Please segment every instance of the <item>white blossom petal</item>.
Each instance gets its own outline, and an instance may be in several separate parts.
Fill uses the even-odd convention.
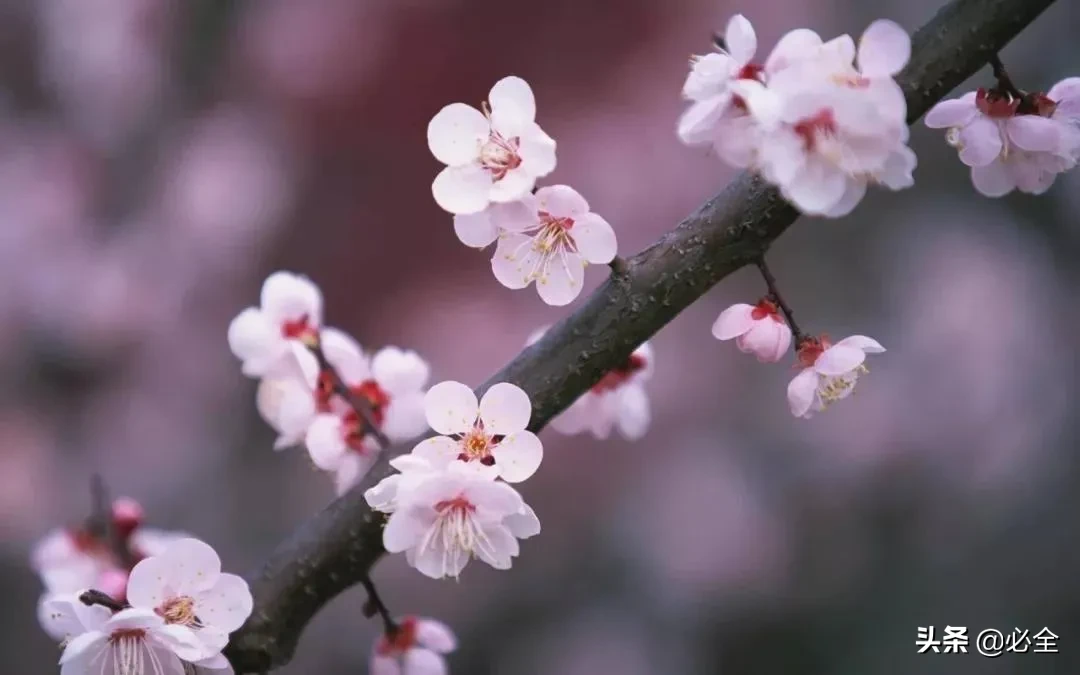
[[[870,24],[860,38],[857,55],[860,72],[866,77],[890,77],[898,73],[906,64],[910,58],[911,52],[910,38],[907,32],[895,22],[884,19],[879,19]]]
[[[404,670],[406,675],[448,675],[448,668],[443,657],[427,649],[414,648],[408,650],[404,656]]]
[[[587,262],[595,264],[606,264],[612,261],[617,253],[617,240],[614,230],[606,220],[594,213],[585,213],[577,218],[570,232],[575,242],[579,253]]]
[[[536,209],[547,213],[556,218],[578,218],[589,213],[589,204],[577,191],[566,185],[552,185],[541,188],[535,193]]]
[[[536,280],[538,294],[545,303],[554,306],[565,306],[578,297],[583,288],[585,262],[579,254],[564,252],[554,257],[550,264]]]
[[[413,449],[410,454],[425,461],[434,469],[440,469],[457,460],[462,451],[461,445],[456,441],[446,436],[435,436],[421,441]]]
[[[371,362],[371,368],[374,378],[382,388],[393,396],[418,392],[426,383],[430,373],[429,365],[414,351],[410,350],[406,351],[393,346],[387,346],[376,353]]]
[[[453,216],[453,224],[455,233],[460,241],[467,246],[482,249],[494,242],[498,237],[498,229],[492,217],[490,207],[477,213],[458,215]]]
[[[974,166],[971,170],[972,182],[977,191],[987,197],[1000,197],[1014,190],[1016,186],[1015,180],[1003,162],[995,161],[983,166]]]
[[[533,124],[524,134],[521,138],[518,153],[522,160],[522,166],[529,174],[535,178],[543,177],[551,173],[557,165],[556,152],[557,142],[552,138],[537,125]]]
[[[464,433],[472,428],[479,412],[479,404],[472,389],[459,382],[451,381],[443,381],[430,388],[425,397],[425,411],[428,423],[437,433],[445,435]]]
[[[524,288],[533,280],[532,273],[539,260],[532,244],[532,238],[525,235],[513,233],[507,233],[501,237],[491,261],[493,273],[497,281],[507,288],[514,290]]]
[[[500,476],[509,483],[515,483],[523,481],[532,476],[540,466],[543,456],[543,450],[542,443],[535,434],[527,431],[519,431],[507,435],[492,451]]]
[[[840,376],[851,372],[865,361],[865,352],[857,347],[842,345],[834,345],[822,352],[813,365],[814,371],[827,376]]]
[[[489,92],[488,101],[491,107],[491,118],[494,129],[506,138],[519,137],[535,122],[536,106],[533,91],[524,79],[514,76],[508,76],[498,81]]]
[[[637,440],[644,436],[649,426],[651,419],[649,402],[647,394],[642,386],[633,384],[627,384],[614,393],[618,401],[618,410],[616,422],[622,435],[629,440]]]
[[[526,392],[516,385],[506,382],[495,383],[485,392],[479,403],[479,415],[484,427],[485,432],[496,435],[505,435],[524,430],[528,426],[532,410],[530,400]]]
[[[924,124],[930,128],[964,127],[980,113],[975,105],[976,93],[971,92],[959,98],[942,101],[935,105],[927,113],[924,119]]]
[[[416,626],[416,632],[417,642],[424,647],[438,653],[450,653],[457,649],[457,639],[451,629],[444,623],[430,619],[418,619]]]
[[[712,335],[718,340],[728,340],[748,332],[753,326],[755,322],[752,316],[755,306],[743,303],[737,303],[722,311],[712,326]]]
[[[886,351],[884,347],[877,341],[870,337],[859,335],[853,335],[837,342],[834,346],[853,347],[859,349],[868,354],[882,353]]]
[[[1036,115],[1017,115],[1007,121],[1005,126],[1010,140],[1017,146],[1025,150],[1037,152],[1054,152],[1060,143],[1059,122]]]
[[[736,61],[743,64],[749,63],[755,54],[757,47],[756,35],[750,22],[742,14],[736,14],[729,19],[725,32],[724,38],[726,49]]]
[[[979,116],[973,120],[959,132],[960,147],[959,156],[963,163],[972,167],[978,167],[985,166],[995,161],[1001,153],[1003,146],[1001,132],[996,122],[984,116]]]
[[[482,211],[489,204],[489,194],[492,189],[492,175],[478,165],[470,164],[459,166],[448,166],[437,175],[432,185],[432,193],[435,200],[440,207],[453,214],[470,214]]]
[[[265,280],[260,293],[260,304],[262,310],[275,325],[285,321],[295,321],[306,318],[309,324],[314,327],[321,325],[322,317],[322,295],[318,287],[305,276],[280,271],[272,274]]]
[[[490,123],[480,111],[464,103],[453,103],[444,107],[432,118],[427,128],[427,137],[429,149],[438,161],[449,166],[458,166],[470,163],[478,158],[482,143],[488,139],[490,132]]]
[[[789,384],[787,391],[788,402],[792,413],[795,417],[804,417],[809,413],[817,395],[818,375],[812,368],[807,368],[798,374]]]

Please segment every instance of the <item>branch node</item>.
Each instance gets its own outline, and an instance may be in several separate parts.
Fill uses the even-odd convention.
[[[318,341],[313,341],[309,343],[305,343],[311,353],[315,356],[321,373],[327,374],[334,393],[345,401],[357,414],[364,423],[366,433],[374,437],[381,449],[387,449],[391,444],[390,440],[382,431],[377,423],[375,411],[369,401],[364,397],[353,392],[333,366],[328,360]]]

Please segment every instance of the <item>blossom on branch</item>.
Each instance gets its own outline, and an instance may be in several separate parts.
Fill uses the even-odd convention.
[[[371,660],[370,671],[372,675],[445,675],[448,671],[444,655],[457,649],[457,639],[449,627],[441,622],[431,619],[408,616],[397,621],[397,631],[392,635],[384,635],[376,640]]]
[[[755,355],[760,362],[778,362],[787,352],[792,342],[792,331],[781,313],[777,303],[767,297],[762,299],[755,305],[738,303],[729,307],[722,312],[712,326],[712,335],[719,340],[728,340],[734,338],[737,348],[742,352]]]
[[[538,469],[543,457],[543,447],[538,437],[527,429],[532,410],[528,395],[517,386],[509,383],[498,383],[489,388],[479,402],[471,389],[462,383],[447,381],[435,385],[426,393],[425,410],[428,423],[440,435],[422,441],[411,451],[439,469],[449,463],[471,463],[489,470],[490,474],[514,483],[526,480]]]
[[[446,105],[430,122],[427,129],[428,146],[435,158],[447,166],[435,178],[432,187],[433,196],[440,207],[453,214],[471,214],[480,212],[492,202],[512,202],[531,192],[537,178],[545,176],[555,169],[556,161],[556,142],[535,123],[536,107],[533,92],[526,81],[515,76],[500,79],[492,88],[482,111],[463,103]]]
[[[83,612],[78,607],[80,603],[76,598],[63,603],[50,603],[49,610],[56,620],[78,631],[66,641],[60,661],[62,675],[185,675],[185,666],[176,652],[190,652],[196,648],[187,635],[176,631],[160,616],[152,611],[132,608],[122,610],[114,614],[100,607],[88,608],[95,611]]]
[[[1045,94],[1037,92],[1018,97],[996,89],[982,89],[937,104],[927,114],[923,122],[929,127],[947,129],[947,142],[958,150],[960,160],[971,169],[972,182],[977,191],[987,197],[1000,197],[1017,189],[1028,194],[1041,194],[1050,188],[1058,174],[1074,168],[1080,160],[1080,78],[1069,78],[1058,83]]]
[[[498,245],[491,262],[495,278],[507,288],[520,289],[535,281],[537,290],[542,300],[549,305],[562,306],[571,302],[582,292],[585,268],[589,264],[607,264],[613,260],[617,252],[616,234],[608,222],[590,210],[588,202],[575,190],[564,185],[542,187],[533,195],[524,196],[518,203],[494,212],[491,217],[498,230]]]
[[[277,375],[295,376],[295,355],[303,352],[305,344],[317,339],[322,320],[323,304],[321,292],[316,285],[304,276],[280,271],[270,275],[263,284],[260,297],[260,307],[248,307],[231,321],[227,335],[230,349],[241,360],[243,373],[251,378]]]
[[[866,374],[868,370],[864,363],[867,354],[883,353],[886,349],[870,337],[855,335],[833,344],[825,337],[805,339],[797,348],[798,362],[804,369],[790,382],[787,393],[790,410],[795,417],[810,418],[814,412],[824,411],[830,404],[843,399],[851,394],[860,375]]]

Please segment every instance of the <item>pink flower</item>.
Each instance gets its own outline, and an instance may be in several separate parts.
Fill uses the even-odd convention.
[[[513,202],[529,193],[538,177],[542,177],[554,170],[556,163],[556,143],[535,123],[536,105],[532,90],[524,79],[510,75],[493,85],[483,112],[463,103],[453,103],[443,108],[430,122],[427,131],[428,145],[434,157],[447,166],[437,176],[432,186],[433,197],[442,209],[454,214],[470,214],[482,211],[490,202]]]
[[[322,321],[322,297],[319,288],[305,277],[285,272],[276,272],[268,277],[262,287],[259,307],[247,308],[234,318],[228,329],[228,340],[230,348],[241,361],[244,374],[254,378],[272,375],[293,374],[295,367],[295,354],[304,351],[303,343],[316,338]]]
[[[448,672],[444,655],[457,649],[457,639],[447,625],[435,620],[408,616],[398,621],[398,630],[393,636],[383,635],[375,643],[370,670],[373,675],[444,675]]]
[[[573,189],[563,184],[541,188],[533,195],[528,195],[512,208],[499,210],[496,223],[501,231],[497,248],[491,262],[494,275],[499,282],[511,289],[524,288],[534,281],[541,299],[549,305],[560,306],[570,303],[579,295],[583,287],[584,269],[589,264],[607,264],[614,258],[618,249],[614,230],[602,217],[590,211],[588,202]]]
[[[413,449],[412,454],[426,460],[438,469],[452,462],[474,463],[492,468],[491,474],[510,482],[521,482],[533,475],[542,461],[543,447],[538,437],[527,429],[532,410],[528,395],[521,388],[509,383],[498,383],[490,387],[479,402],[471,389],[462,383],[447,380],[433,386],[425,396],[425,408],[428,424],[441,435],[424,440]]]
[[[720,340],[734,339],[739,350],[745,353],[754,354],[760,362],[778,362],[788,350],[791,344],[792,332],[775,303],[767,298],[763,298],[755,306],[741,303],[733,305],[722,312],[714,323],[712,329],[713,336]]]
[[[792,414],[797,417],[808,418],[815,412],[823,411],[833,402],[844,399],[851,394],[860,375],[869,372],[864,363],[866,354],[882,353],[886,350],[876,341],[868,337],[855,335],[832,344],[825,337],[805,339],[798,349],[798,360],[803,369],[789,384],[787,395]]]
[[[1040,194],[1049,189],[1058,174],[1075,167],[1080,157],[1080,78],[1069,78],[1057,84],[1047,94],[1033,93],[1017,99],[993,90],[980,89],[958,98],[940,102],[927,113],[924,122],[929,128],[947,128],[947,141],[958,150],[961,161],[970,167],[973,184],[982,195],[999,198],[1015,189],[1031,194]]]

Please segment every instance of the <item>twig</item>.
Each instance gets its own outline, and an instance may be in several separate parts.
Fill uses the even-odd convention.
[[[510,381],[525,389],[534,404],[530,430],[538,430],[615,367],[625,362],[633,350],[719,281],[746,264],[753,264],[797,218],[797,212],[773,189],[744,173],[658,242],[632,258],[626,278],[604,282],[575,313],[547,331],[542,339],[520,354],[479,389],[483,391],[494,382]],[[368,507],[362,492],[389,473],[385,460],[396,452],[408,452],[415,440],[383,453],[378,465],[363,481],[295,531],[249,579],[256,607],[247,623],[231,636],[226,654],[237,672],[264,672],[288,662],[307,623],[331,598],[367,577],[382,553],[383,518]],[[1053,0],[953,0],[913,36],[911,61],[897,77],[906,98],[910,124],[946,94],[986,64],[989,58],[1052,4]]]
[[[364,615],[369,618],[377,614],[382,620],[384,627],[384,631],[388,637],[392,638],[400,628],[381,598],[370,576],[364,576],[358,582],[365,587],[368,597],[364,605]]]
[[[998,55],[995,53],[989,58],[989,64],[997,81],[997,90],[1014,98],[1021,99],[1025,96],[1025,93],[1014,85]]]
[[[128,545],[116,528],[112,511],[112,502],[107,488],[103,479],[100,474],[94,474],[91,480],[92,513],[87,522],[87,529],[95,536],[99,537],[105,541],[118,566],[130,571],[137,562]]]
[[[107,608],[114,612],[120,611],[129,607],[126,603],[122,603],[117,601],[107,594],[97,590],[89,590],[79,594],[79,600],[84,604],[88,606],[100,605]]]
[[[328,375],[334,393],[343,399],[354,410],[364,423],[366,434],[371,434],[382,449],[388,448],[391,444],[390,440],[382,431],[377,423],[374,410],[369,401],[356,393],[344,382],[340,375],[327,359],[320,344],[308,345],[309,350],[313,353],[316,358],[320,371]]]
[[[795,321],[791,308],[784,300],[779,291],[776,280],[768,267],[764,255],[755,262],[767,286],[770,299],[774,301],[779,307],[783,313],[788,324],[792,331],[796,348],[802,343],[805,337]]]

